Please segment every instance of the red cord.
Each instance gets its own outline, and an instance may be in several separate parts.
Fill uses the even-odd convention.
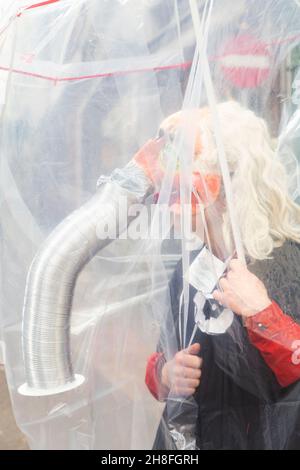
[[[15,69],[11,69],[0,66],[0,70],[7,71],[27,76],[29,76],[53,82],[55,84],[62,82],[69,82],[90,79],[103,78],[119,76],[123,76],[134,73],[155,72],[177,69],[187,69],[191,66],[192,62],[183,63],[165,66],[160,66],[152,68],[139,69],[124,71],[120,71],[82,76],[66,77],[53,77]],[[61,0],[46,0],[41,2],[29,5],[29,6],[21,8],[15,17],[20,17],[24,11],[56,3],[57,3]],[[279,40],[275,40],[265,45],[274,46],[287,42],[292,42],[295,40],[300,38],[300,34]],[[215,56],[208,59],[215,61],[220,60],[223,56]]]
[[[181,63],[172,65],[164,66],[160,66],[152,68],[137,69],[125,71],[119,71],[106,73],[102,73],[91,75],[82,76],[66,77],[53,77],[17,69],[11,69],[8,67],[4,67],[0,66],[0,70],[4,71],[8,71],[14,73],[32,77],[42,79],[56,83],[72,81],[76,81],[89,79],[102,78],[114,77],[119,76],[124,76],[135,73],[156,72],[168,70],[185,69],[191,67],[191,62],[186,63]]]
[[[21,16],[24,11],[32,9],[39,7],[44,6],[51,4],[56,3],[61,0],[47,0],[45,1],[30,5],[26,7],[22,7],[20,12],[16,15],[19,17]]]

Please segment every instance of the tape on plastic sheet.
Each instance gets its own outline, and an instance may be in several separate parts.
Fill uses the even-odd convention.
[[[77,388],[85,382],[85,377],[76,373],[73,381],[61,386],[50,389],[46,389],[32,388],[26,383],[22,385],[18,388],[18,391],[21,395],[26,396],[36,397],[47,396],[55,395],[71,391]]]

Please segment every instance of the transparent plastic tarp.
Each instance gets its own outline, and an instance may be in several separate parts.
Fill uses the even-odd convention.
[[[300,41],[300,6],[295,0],[237,1],[163,0],[56,0],[13,5],[0,21],[0,57],[1,155],[0,166],[1,274],[1,326],[5,348],[5,365],[16,419],[32,449],[274,449],[297,448],[300,444],[299,427],[297,337],[300,319],[299,284],[300,229],[298,148],[299,144],[299,80],[297,66],[291,67],[291,58]],[[200,381],[187,383],[186,370],[174,366],[181,350],[194,359],[194,372],[202,371]],[[228,282],[239,282],[238,305],[223,299]],[[278,314],[277,330],[255,320],[268,306],[268,321]],[[290,373],[283,358],[294,357]],[[271,307],[259,299],[277,301]],[[240,299],[246,304],[241,316]]]

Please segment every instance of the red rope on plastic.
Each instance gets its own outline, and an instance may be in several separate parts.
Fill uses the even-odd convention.
[[[168,70],[185,69],[189,68],[191,66],[191,62],[183,63],[165,66],[160,66],[151,68],[137,69],[125,71],[119,71],[106,73],[102,73],[92,75],[68,77],[53,77],[17,69],[12,69],[5,67],[0,66],[0,70],[14,73],[30,77],[42,79],[55,83],[75,81],[91,79],[100,78],[106,78],[120,76],[125,76],[129,74],[151,72],[156,72]]]
[[[22,7],[20,12],[17,15],[17,17],[20,17],[24,11],[25,11],[47,5],[59,2],[61,0],[48,0],[34,4],[32,4],[26,7]]]
[[[114,77],[118,77],[136,73],[155,72],[167,70],[186,69],[191,66],[192,62],[183,63],[165,66],[160,66],[152,68],[137,69],[104,73],[100,73],[92,75],[68,77],[53,77],[17,69],[12,69],[0,66],[0,70],[15,73],[22,75],[45,80],[53,82],[55,84],[62,82],[70,82],[90,79]],[[20,17],[23,13],[25,11],[59,2],[61,0],[47,0],[30,5],[26,7],[22,7],[15,17]],[[285,43],[292,42],[300,38],[299,34],[290,37],[274,40],[265,45],[274,46]],[[218,61],[227,55],[217,56],[208,58],[213,61]]]

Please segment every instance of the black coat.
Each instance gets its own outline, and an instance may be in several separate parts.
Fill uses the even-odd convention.
[[[195,435],[198,448],[218,450],[232,449],[236,450],[257,449],[300,449],[300,381],[286,388],[281,387],[273,373],[266,364],[258,351],[249,341],[248,334],[239,317],[235,316],[233,324],[225,334],[215,336],[207,335],[198,330],[194,342],[200,342],[203,361],[201,383],[192,400],[174,404],[173,400],[167,400],[165,409],[154,444],[154,449],[174,449],[175,445],[169,431],[174,425],[178,429],[188,423],[195,424]],[[274,250],[273,259],[257,262],[249,267],[264,283],[272,299],[276,300],[285,313],[293,317],[296,321],[300,321],[300,291],[299,287],[300,273],[300,247],[295,243],[287,241],[283,247]],[[182,289],[182,269],[180,263],[173,277],[170,286],[170,297],[172,305],[173,329],[168,324],[167,333],[179,346],[178,324],[179,300]],[[191,335],[194,325],[194,299],[196,292],[191,286],[187,337]],[[164,333],[161,338],[158,348],[168,354]]]

